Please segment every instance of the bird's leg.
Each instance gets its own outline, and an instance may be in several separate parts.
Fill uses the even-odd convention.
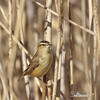
[[[42,100],[46,100],[47,88],[46,75],[43,77],[42,86],[43,91],[42,94]]]

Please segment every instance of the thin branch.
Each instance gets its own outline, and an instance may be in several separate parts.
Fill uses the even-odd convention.
[[[8,24],[8,20],[2,7],[0,5],[0,9],[4,18]]]
[[[13,40],[17,43],[20,48],[23,49],[26,54],[31,58],[32,58],[32,56],[25,48],[13,34],[12,35]],[[5,25],[0,22],[0,26],[6,31],[8,35],[10,34],[9,30],[4,26]]]
[[[5,100],[5,99],[10,100],[9,94],[9,90],[8,85],[6,80],[5,75],[2,68],[1,63],[0,64],[0,76],[3,87],[4,91],[4,95],[2,99]]]
[[[92,35],[96,35],[94,34],[96,33],[80,25],[69,19],[65,19],[64,17],[64,20],[79,28],[85,31],[86,32],[87,32]],[[32,0],[34,3],[41,7],[50,12],[54,15],[58,17],[59,16],[58,13],[57,13],[54,11],[48,8],[47,8],[42,4],[34,0]]]
[[[75,26],[81,29],[86,32],[87,32],[92,35],[95,36],[96,33],[80,25],[76,23],[69,19],[67,19],[69,23],[70,23]]]
[[[58,14],[49,8],[48,8],[44,5],[34,0],[32,0],[34,3],[41,7],[50,12],[56,16],[58,16]]]
[[[23,49],[24,52],[31,58],[32,58],[32,56],[27,50],[19,41],[12,33],[12,37],[14,41],[18,44],[19,48]],[[8,35],[9,35],[9,30],[4,26],[5,25],[0,22],[0,26],[5,30]],[[40,89],[42,93],[42,88],[38,79],[37,77],[36,80],[36,81],[38,85],[40,88]]]

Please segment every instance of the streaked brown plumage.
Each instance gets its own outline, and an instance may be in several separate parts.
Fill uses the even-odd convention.
[[[34,76],[37,77],[41,77],[45,75],[49,70],[52,64],[53,60],[53,54],[51,48],[51,44],[47,41],[41,41],[38,46],[37,52],[36,53],[33,57],[27,69],[23,72],[22,77],[26,75]]]

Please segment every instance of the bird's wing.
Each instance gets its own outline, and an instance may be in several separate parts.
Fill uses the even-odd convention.
[[[23,73],[24,76],[27,75],[31,74],[35,68],[39,66],[39,63],[34,63],[30,65]]]
[[[33,57],[27,69],[24,71],[22,76],[23,76],[31,74],[34,69],[39,66],[39,59],[37,53],[33,56]]]

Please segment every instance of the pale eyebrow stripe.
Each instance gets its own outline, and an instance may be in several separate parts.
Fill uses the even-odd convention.
[[[38,46],[47,46],[47,44],[41,44]]]

